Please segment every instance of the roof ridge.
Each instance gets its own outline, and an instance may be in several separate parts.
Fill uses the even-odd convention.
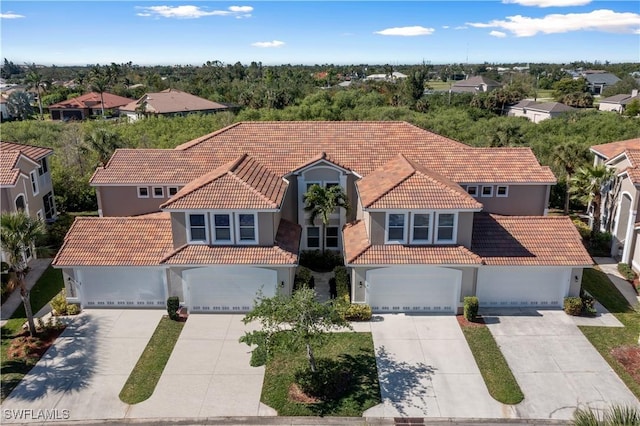
[[[169,259],[178,254],[189,246],[190,245],[185,243],[181,246],[175,249],[160,259],[159,264],[162,264],[168,261]]]

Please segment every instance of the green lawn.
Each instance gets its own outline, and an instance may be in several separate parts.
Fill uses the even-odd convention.
[[[30,371],[36,361],[17,360],[7,361],[7,351],[13,337],[17,334],[22,332],[21,326],[26,322],[24,306],[21,304],[6,325],[1,328],[1,333],[0,356],[1,361],[0,368],[0,383],[1,393],[0,397],[3,401],[26,374]],[[62,274],[60,270],[49,267],[40,278],[32,289],[30,298],[32,309],[34,314],[44,306],[60,291],[63,286]]]
[[[640,398],[640,384],[632,378],[630,374],[626,372],[624,368],[611,354],[611,350],[618,347],[636,345],[640,334],[640,313],[632,308],[624,297],[611,282],[605,273],[597,269],[586,269],[583,276],[583,288],[589,292],[623,324],[624,328],[581,326],[580,328],[583,333],[593,345],[607,361],[634,394],[636,397]]]
[[[376,363],[371,333],[332,333],[328,335],[325,343],[320,347],[313,349],[319,364],[330,360],[337,364],[339,369],[350,373],[349,382],[350,386],[342,397],[330,400],[307,404],[290,401],[289,396],[289,389],[294,380],[295,371],[309,367],[304,350],[295,351],[280,349],[267,364],[261,398],[262,402],[275,409],[280,416],[362,416],[363,411],[381,402]]]
[[[183,322],[174,321],[164,316],[160,321],[150,340],[131,373],[119,396],[122,401],[129,404],[136,404],[147,399],[152,395],[175,345],[184,326]]]
[[[517,404],[523,400],[524,396],[505,359],[488,328],[484,325],[480,326],[477,325],[467,326],[461,324],[461,328],[476,361],[491,396],[498,401],[507,404]]]

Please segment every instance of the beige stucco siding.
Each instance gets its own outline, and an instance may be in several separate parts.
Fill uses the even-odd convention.
[[[167,193],[167,187],[164,186],[164,198],[154,198],[152,192],[154,186],[149,186],[149,198],[138,198],[138,186],[102,186],[99,191],[100,201],[103,216],[131,216],[145,214],[160,211],[160,205],[168,200]]]
[[[374,245],[385,244],[385,224],[386,216],[385,212],[369,212],[370,222],[370,230],[369,228],[371,244]]]
[[[187,237],[185,213],[181,212],[171,212],[171,222],[173,241],[173,245],[176,249],[186,244],[187,242]]]
[[[11,200],[10,202],[9,188],[1,188],[0,191],[0,211],[4,212],[13,211],[14,206],[13,205]]]
[[[536,215],[543,215],[548,204],[548,185],[508,185],[508,197],[496,197],[496,185],[493,185],[493,196],[489,197],[478,196],[477,200],[482,203],[484,212],[505,215],[521,215],[525,216]],[[478,184],[478,192],[480,193],[482,186],[491,186],[487,185]]]
[[[473,226],[473,222],[474,212],[460,212],[458,216],[457,244],[469,248],[471,247]]]
[[[258,245],[272,246],[274,242],[275,232],[279,223],[279,214],[276,214],[268,212],[258,212]],[[273,224],[276,219],[278,223]]]
[[[289,176],[288,180],[289,182],[284,199],[283,200],[281,208],[281,217],[292,222],[297,223],[297,211],[298,207],[297,200],[298,189],[296,176]]]

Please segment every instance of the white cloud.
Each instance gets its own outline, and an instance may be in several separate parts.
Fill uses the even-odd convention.
[[[389,36],[417,36],[430,35],[436,30],[432,28],[427,28],[420,26],[409,26],[407,27],[399,27],[389,28],[379,31],[374,32],[374,34],[377,34]]]
[[[136,7],[143,11],[136,14],[137,16],[146,17],[152,16],[157,17],[187,19],[194,19],[209,16],[235,16],[239,18],[245,18],[251,16],[249,12],[253,11],[253,7],[249,6],[231,6],[225,10],[207,10],[199,6],[189,5],[181,5],[179,6],[160,6]]]
[[[448,29],[451,28],[447,25],[443,25],[442,28],[444,29]]]
[[[23,15],[18,14],[9,11],[9,12],[4,13],[0,13],[0,18],[3,19],[14,19],[25,18],[25,16]]]
[[[463,30],[468,29],[468,26],[464,25],[465,26],[458,26],[454,27],[454,30]]]
[[[467,25],[478,28],[499,28],[510,32],[518,37],[530,37],[539,33],[550,34],[584,30],[619,33],[635,33],[640,27],[640,14],[628,12],[615,12],[611,10],[603,9],[586,13],[552,14],[539,18],[526,17],[519,15],[507,17],[503,20],[494,20],[487,23],[467,23]]]
[[[524,6],[531,6],[543,8],[550,7],[559,7],[582,6],[591,3],[592,0],[502,0],[502,3],[507,4],[518,4]]]
[[[255,47],[266,48],[275,48],[280,47],[285,45],[284,41],[274,40],[273,41],[261,42],[257,42],[250,44]]]
[[[502,38],[506,37],[507,35],[506,33],[499,31],[493,30],[488,34],[495,37]]]

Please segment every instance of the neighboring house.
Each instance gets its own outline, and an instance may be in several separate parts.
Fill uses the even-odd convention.
[[[0,95],[0,121],[5,121],[11,118],[11,117],[8,110],[7,103],[7,96],[3,93],[1,94]]]
[[[567,112],[574,111],[574,108],[558,102],[551,102],[539,103],[529,100],[523,100],[518,103],[507,108],[507,116],[524,117],[535,123],[548,119],[556,117]]]
[[[451,91],[455,93],[486,93],[499,88],[502,87],[502,84],[491,79],[481,76],[475,76],[464,80],[456,81],[451,88]]]
[[[602,71],[585,71],[583,75],[587,82],[590,94],[591,93],[594,95],[601,95],[605,88],[613,85],[620,81],[620,80],[616,75]]]
[[[594,165],[603,164],[616,169],[616,179],[606,189],[603,195],[603,199],[601,215],[602,230],[612,233],[612,242],[611,255],[622,262],[631,264],[634,270],[640,273],[640,222],[637,216],[638,209],[640,205],[640,138],[633,139],[592,146],[591,150],[595,155]]]
[[[258,291],[267,296],[278,293],[291,294],[300,250],[330,249],[342,252],[351,277],[351,298],[356,303],[369,303],[375,312],[435,312],[453,314],[461,309],[464,296],[479,295],[481,306],[516,306],[561,307],[565,296],[578,296],[583,268],[593,265],[570,218],[545,216],[551,187],[557,182],[549,168],[540,166],[530,148],[474,148],[403,122],[240,122],[171,149],[117,149],[105,167],[99,167],[90,180],[96,190],[101,218],[77,218],[52,264],[63,270],[68,296],[86,307],[165,307],[167,296],[177,296],[190,312],[242,312],[250,309]],[[309,213],[304,210],[303,196],[313,184],[325,186],[339,185],[345,190],[352,208],[335,210],[326,226],[318,220],[310,224]]]
[[[382,73],[383,74],[373,74],[366,77],[365,80],[372,81],[396,81],[402,79],[406,79],[408,76],[405,74],[398,72],[392,72],[392,74],[390,75]]]
[[[104,92],[101,97],[100,93],[92,92],[81,96],[50,105],[48,108],[50,112],[52,120],[61,120],[65,121],[72,120],[83,120],[92,116],[97,116],[102,114],[103,105],[101,100],[104,100],[104,107],[105,113],[109,111],[112,113],[122,106],[129,104],[133,100],[131,99]]]
[[[623,113],[627,105],[633,101],[637,99],[640,103],[640,96],[637,89],[634,89],[631,94],[620,94],[605,98],[601,99],[599,102],[599,107],[598,107],[600,111],[614,111],[619,113]]]
[[[166,116],[185,115],[193,113],[207,114],[225,111],[231,109],[227,105],[211,101],[188,93],[173,89],[167,89],[161,92],[146,94],[136,101],[131,102],[120,108],[120,114],[128,117],[131,122],[145,116],[155,116],[162,115]]]

